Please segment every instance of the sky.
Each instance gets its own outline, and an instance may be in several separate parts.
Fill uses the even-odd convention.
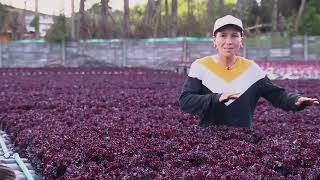
[[[38,0],[39,4],[38,3],[39,12],[42,13],[47,14],[58,15],[64,12],[65,16],[70,16],[71,14],[71,0]],[[26,4],[26,9],[31,10],[35,10],[35,0],[0,0],[0,3],[10,5],[19,8],[24,9]],[[109,5],[110,6],[114,9],[123,9],[123,0],[110,0]],[[85,6],[87,10],[87,8],[89,8],[94,4],[100,2],[100,0],[86,0]],[[148,1],[146,0],[129,0],[130,6],[135,6],[133,5],[141,3],[145,3]],[[80,0],[75,0],[75,12],[78,12]]]

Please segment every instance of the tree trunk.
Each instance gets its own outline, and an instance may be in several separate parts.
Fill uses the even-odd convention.
[[[169,11],[168,4],[168,0],[165,0],[165,31],[167,38],[169,35]]]
[[[246,11],[245,12],[246,8],[246,0],[237,0],[236,7],[236,11],[234,15],[238,17],[240,17],[244,18],[243,16]]]
[[[154,7],[155,5],[154,0],[148,0],[145,12],[144,20],[144,24],[149,25],[153,24],[152,23],[152,20],[153,14],[155,10]]]
[[[260,16],[257,16],[255,20],[255,26],[258,26],[260,24],[260,20],[261,22]],[[261,34],[260,30],[261,29],[257,28],[255,30],[255,35],[258,36]]]
[[[3,23],[3,24],[5,31],[10,30],[11,30],[12,34],[12,40],[19,40],[23,33],[27,32],[26,26],[23,17],[24,16],[19,14],[21,13],[14,11],[12,11],[8,13]]]
[[[80,39],[86,39],[87,37],[87,30],[85,18],[85,0],[80,0],[80,7],[79,11],[80,15],[80,28],[79,32],[80,34]]]
[[[40,36],[39,28],[40,24],[40,18],[38,8],[38,0],[35,0],[35,8],[36,16],[39,17],[38,20],[38,27],[35,27],[35,33],[37,40]]]
[[[295,31],[297,31],[299,26],[300,21],[304,11],[306,0],[302,0],[300,5],[299,10],[296,21],[295,26]]]
[[[103,38],[107,38],[108,34],[108,18],[107,14],[108,8],[107,10],[108,6],[109,0],[101,0],[101,19],[100,23],[101,27],[101,35]]]
[[[72,25],[71,36],[72,40],[75,40],[76,39],[75,34],[75,20],[74,5],[74,0],[71,0],[71,5],[72,15],[71,13],[72,17],[71,16],[72,21],[71,19],[72,23],[71,21]]]
[[[187,13],[189,19],[191,16],[191,6],[192,0],[188,0],[187,3]]]
[[[154,37],[159,37],[160,35],[161,29],[160,31],[161,27],[161,0],[157,0],[155,4],[155,13],[152,19],[153,19],[153,22],[155,22],[155,26],[154,24],[155,29],[154,33]]]
[[[174,37],[178,36],[177,35],[177,11],[178,7],[177,0],[172,0],[172,16],[171,21],[172,19],[171,26],[171,30],[172,28],[171,35]]]
[[[190,33],[192,30],[193,29],[192,24],[193,24],[192,19],[193,21],[192,16],[192,7],[191,9],[192,0],[188,0],[187,3],[187,18],[188,16],[187,24],[188,22],[187,28],[188,26],[187,31],[187,36],[188,36],[192,33]]]
[[[209,27],[208,28],[209,35],[210,34],[212,33],[213,25],[213,0],[208,0],[207,3],[207,8],[208,24]]]
[[[152,29],[152,35],[156,37],[159,36],[159,31],[161,24],[161,0],[148,0],[148,2],[146,8],[144,19],[144,25]]]
[[[224,4],[224,0],[219,0],[220,16],[220,17],[224,16],[224,12],[225,14],[224,9],[225,9]]]
[[[278,21],[277,23],[278,17],[278,0],[274,0],[273,2],[273,6],[272,19],[272,34],[273,34],[277,31],[277,27]]]
[[[124,38],[128,38],[129,32],[129,12],[130,14],[129,9],[129,0],[124,0]]]

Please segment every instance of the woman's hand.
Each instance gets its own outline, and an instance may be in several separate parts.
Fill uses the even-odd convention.
[[[239,98],[240,97],[240,93],[224,93],[220,96],[219,101],[224,103],[230,101],[228,100],[233,100]]]
[[[317,105],[319,104],[319,100],[316,98],[300,97],[299,97],[295,103],[296,106],[306,106]]]

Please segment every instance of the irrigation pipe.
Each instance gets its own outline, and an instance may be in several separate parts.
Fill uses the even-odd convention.
[[[25,175],[27,179],[28,180],[34,180],[33,176],[32,176],[26,166],[21,159],[18,153],[14,153],[13,156],[19,166]]]
[[[9,158],[10,157],[10,153],[9,153],[6,145],[4,141],[4,139],[0,134],[0,141],[1,147],[3,151],[3,153],[5,158]]]

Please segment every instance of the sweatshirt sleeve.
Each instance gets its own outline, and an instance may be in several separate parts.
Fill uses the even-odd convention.
[[[183,87],[182,92],[179,98],[180,109],[181,111],[190,113],[198,115],[202,115],[208,110],[212,108],[214,108],[215,105],[219,103],[219,99],[221,95],[216,93],[205,94],[201,94],[202,92],[202,88],[203,86],[201,80],[191,77],[187,77]]]
[[[301,96],[298,94],[285,92],[287,91],[285,89],[280,87],[273,84],[270,79],[266,76],[266,77],[262,79],[260,84],[261,88],[262,96],[263,97],[269,101],[273,106],[280,108],[286,111],[297,111],[302,110],[305,108],[303,107],[299,107],[295,105],[296,100]]]

